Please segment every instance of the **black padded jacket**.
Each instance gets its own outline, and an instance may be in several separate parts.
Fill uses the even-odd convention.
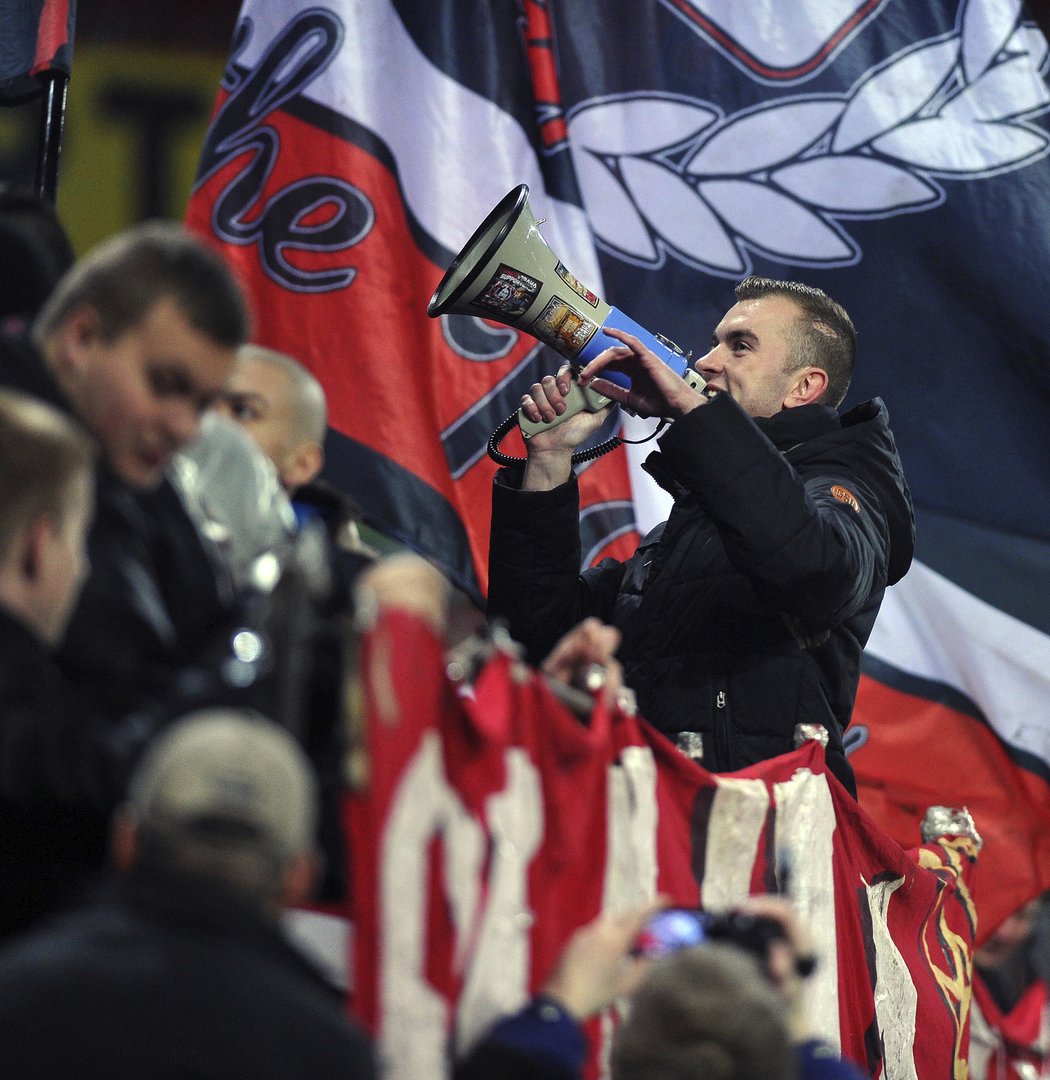
[[[820,723],[828,730],[828,764],[851,792],[856,788],[842,748],[842,733],[849,722],[859,681],[860,659],[887,586],[901,579],[910,564],[914,547],[914,513],[885,408],[878,398],[840,417],[826,406],[808,405],[754,421],[725,394],[674,423],[645,467],[676,497],[669,519],[647,535],[627,562],[608,559],[580,574],[577,480],[545,493],[517,491],[520,478],[507,469],[497,475],[494,491],[488,607],[490,616],[503,618],[535,663],[580,619],[591,614],[621,629],[620,657],[643,716],[666,735],[695,730],[703,735],[705,767],[717,772],[735,770],[791,750],[798,723]]]

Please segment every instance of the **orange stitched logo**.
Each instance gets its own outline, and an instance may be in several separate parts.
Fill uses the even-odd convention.
[[[834,498],[850,506],[855,512],[860,513],[860,506],[857,499],[848,489],[840,485],[832,485],[831,492]]]

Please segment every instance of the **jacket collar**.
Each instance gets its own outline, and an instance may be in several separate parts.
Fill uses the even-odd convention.
[[[825,434],[840,427],[840,421],[834,410],[821,404],[811,404],[789,409],[784,409],[770,417],[753,418],[755,424],[781,452],[786,452],[796,445]]]
[[[752,418],[755,424],[780,452],[786,453],[794,447],[840,427],[840,421],[834,410],[824,405],[814,404],[790,409],[785,409],[770,417]],[[654,451],[642,463],[643,470],[650,474],[660,487],[677,499],[686,493],[687,489],[679,482],[660,451]]]

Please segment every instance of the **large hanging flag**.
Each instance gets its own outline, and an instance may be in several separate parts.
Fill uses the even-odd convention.
[[[477,597],[484,593],[490,480],[495,467],[485,453],[491,432],[513,412],[529,383],[558,367],[561,360],[531,337],[466,316],[431,321],[426,306],[445,268],[485,215],[514,185],[527,182],[546,219],[545,236],[581,280],[599,281],[594,243],[565,157],[547,162],[533,120],[533,79],[545,71],[540,60],[530,64],[515,9],[481,4],[467,22],[451,6],[419,4],[400,12],[386,2],[281,3],[248,1],[244,6],[187,221],[222,245],[252,291],[258,339],[303,360],[322,379],[332,412],[327,476],[354,495],[370,524],[436,559],[455,581]],[[604,459],[589,470],[584,499],[592,555],[629,552],[633,521],[625,461],[619,456]]]
[[[188,221],[224,248],[251,286],[261,341],[299,356],[320,375],[332,403],[329,475],[358,499],[371,522],[433,557],[472,593],[483,593],[491,465],[484,444],[530,382],[561,361],[517,329],[462,315],[428,321],[424,309],[442,272],[491,207],[523,181],[547,242],[582,285],[688,349],[703,351],[738,279],[750,273],[808,280],[846,304],[859,328],[860,367],[847,404],[878,394],[886,400],[917,507],[918,563],[888,598],[869,651],[852,747],[863,799],[890,829],[929,803],[968,803],[985,835],[986,888],[977,892],[983,930],[1050,880],[1050,604],[1050,435],[1048,431],[1050,308],[1043,296],[1050,241],[1047,43],[1017,0],[788,0],[756,10],[733,0],[474,0],[448,5],[409,0],[246,0],[204,154]],[[586,558],[622,553],[667,509],[658,492],[627,472],[645,448],[604,457],[585,472]]]

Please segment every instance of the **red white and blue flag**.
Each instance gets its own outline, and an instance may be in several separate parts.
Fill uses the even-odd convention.
[[[453,256],[503,194],[524,181],[547,243],[582,282],[645,326],[699,352],[732,299],[732,284],[750,272],[809,281],[845,303],[859,328],[859,370],[847,404],[879,394],[886,400],[917,508],[917,564],[888,597],[869,648],[851,741],[862,801],[905,847],[918,843],[918,822],[928,804],[968,804],[986,840],[977,897],[982,933],[1050,880],[1050,310],[1044,295],[1050,252],[1047,43],[1018,0],[786,0],[761,8],[726,0],[470,0],[452,5],[406,0],[246,0],[187,219],[239,266],[255,300],[259,340],[302,358],[326,385],[333,415],[328,475],[356,498],[371,523],[432,557],[474,596],[483,595],[492,464],[484,452],[489,435],[535,377],[560,361],[517,330],[462,315],[428,320],[425,305]],[[666,506],[634,467],[644,447],[603,457],[583,474],[586,558],[625,553]]]

